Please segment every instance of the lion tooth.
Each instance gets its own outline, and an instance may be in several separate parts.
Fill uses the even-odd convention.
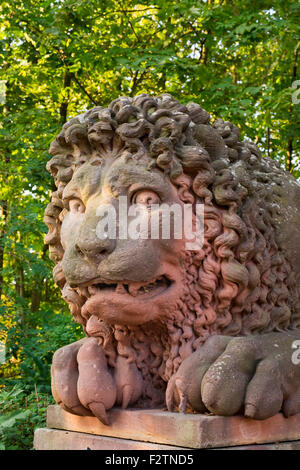
[[[93,286],[88,286],[88,293],[91,295],[95,295],[97,293],[97,289],[96,286],[92,285]]]
[[[138,293],[138,286],[131,284],[129,284],[128,289],[129,287],[129,292],[132,296],[136,297]]]
[[[116,292],[120,294],[127,293],[125,288],[123,284],[122,283],[118,283],[116,288],[115,291]]]
[[[78,290],[81,296],[85,297],[87,298],[89,294],[88,291],[87,287],[81,287],[79,288],[78,289]]]

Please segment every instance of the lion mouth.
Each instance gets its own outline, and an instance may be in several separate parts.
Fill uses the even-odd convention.
[[[103,279],[91,281],[90,283],[83,286],[77,287],[75,289],[79,295],[88,299],[100,294],[110,294],[130,295],[131,297],[148,298],[156,296],[161,294],[171,286],[172,281],[163,275],[146,283],[130,282],[115,282]]]

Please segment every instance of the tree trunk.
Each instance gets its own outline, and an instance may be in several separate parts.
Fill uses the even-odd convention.
[[[60,106],[60,112],[59,110],[60,116],[60,120],[63,125],[67,120],[67,116],[69,101],[69,93],[67,93],[67,95],[62,102]],[[63,84],[63,89],[70,87],[72,79],[72,74],[67,70],[66,69],[64,73]]]
[[[2,212],[3,222],[3,226],[1,231],[0,229],[0,299],[1,301],[1,296],[3,292],[3,275],[4,261],[5,241],[6,222],[7,218],[7,202],[7,200],[0,201],[0,207]]]
[[[31,304],[31,312],[35,312],[39,310],[41,299],[41,288],[36,287],[32,289]]]

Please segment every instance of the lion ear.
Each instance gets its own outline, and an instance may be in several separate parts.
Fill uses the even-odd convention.
[[[199,146],[182,146],[177,153],[181,161],[183,167],[186,173],[194,173],[199,171],[203,169],[207,169],[210,164],[210,157],[207,151],[203,147]]]
[[[228,149],[225,144],[222,137],[220,135],[214,128],[209,125],[203,124],[199,124],[193,127],[193,137],[209,154],[212,161],[223,158],[226,158],[228,155]]]
[[[208,112],[201,108],[199,104],[192,102],[191,102],[186,105],[186,107],[192,120],[195,124],[208,124],[210,120],[210,115]]]

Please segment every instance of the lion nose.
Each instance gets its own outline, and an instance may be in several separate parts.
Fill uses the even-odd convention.
[[[97,236],[93,237],[85,238],[82,237],[78,239],[75,245],[75,249],[82,257],[86,257],[94,261],[100,262],[103,258],[107,256],[114,250],[115,246],[115,241],[107,238],[108,239],[101,240]]]

